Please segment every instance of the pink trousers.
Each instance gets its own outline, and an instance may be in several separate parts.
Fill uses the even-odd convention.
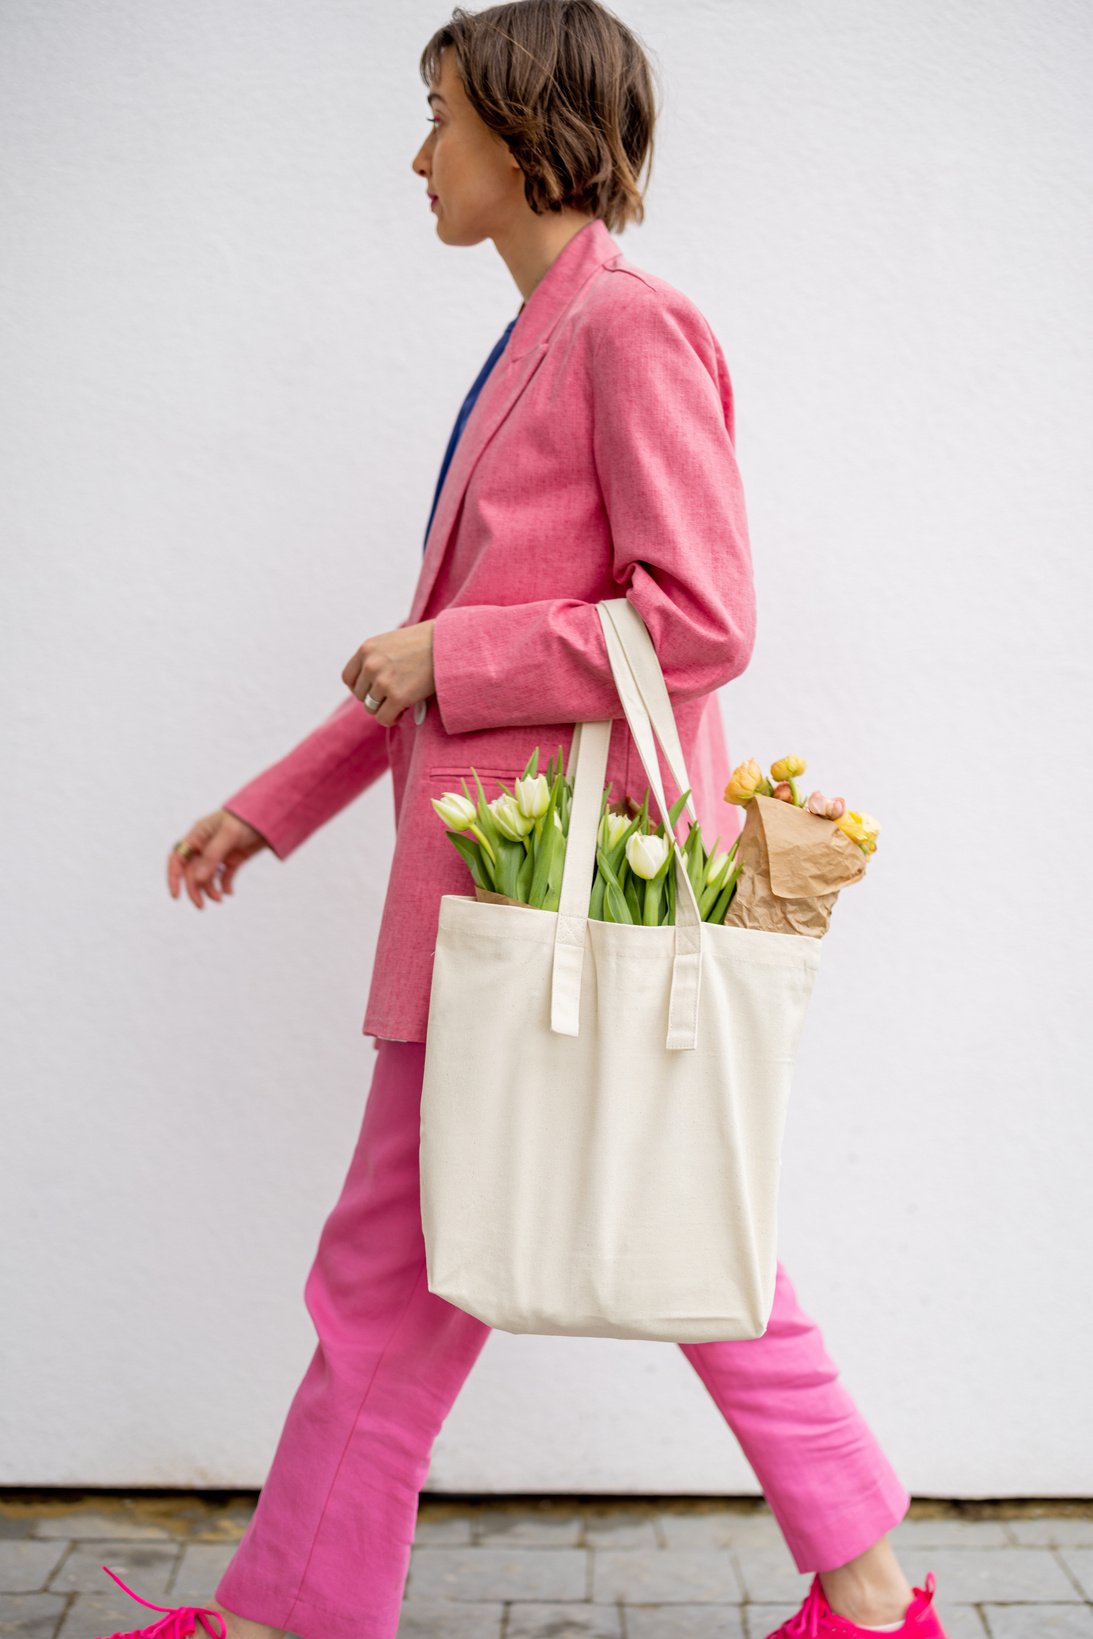
[[[312,1639],[395,1639],[419,1505],[433,1443],[490,1332],[488,1325],[428,1291],[419,1199],[418,1143],[425,1044],[380,1040],[358,1140],[341,1193],[326,1221],[304,1289],[319,1344],[293,1400],[254,1514],[214,1594],[223,1607],[245,1618]],[[815,1322],[802,1310],[780,1263],[769,1328],[760,1338],[680,1345],[737,1438],[801,1572],[843,1565],[880,1538],[904,1516],[911,1499],[841,1382]]]

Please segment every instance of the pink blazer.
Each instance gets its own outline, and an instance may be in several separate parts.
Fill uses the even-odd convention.
[[[223,806],[255,826],[282,860],[390,767],[393,780],[396,838],[362,1032],[377,1037],[424,1041],[440,896],[473,892],[472,879],[429,802],[476,767],[488,799],[521,773],[536,743],[542,769],[560,745],[566,758],[576,721],[613,719],[607,773],[613,801],[645,795],[645,776],[613,683],[595,602],[625,594],[640,611],[654,643],[673,704],[704,840],[728,846],[739,830],[740,811],[722,800],[730,768],[715,691],[746,668],[755,642],[755,595],[743,492],[734,449],[732,387],[719,343],[696,305],[668,282],[631,264],[598,218],[571,239],[533,290],[465,425],[440,494],[406,626],[434,617],[435,693],[385,728],[350,694],[294,750],[229,796]],[[661,760],[669,802],[679,794]]]

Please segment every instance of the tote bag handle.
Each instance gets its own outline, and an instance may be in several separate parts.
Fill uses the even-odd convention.
[[[551,1004],[551,1030],[578,1037],[583,962],[588,940],[588,903],[596,864],[595,853],[611,726],[610,720],[576,724],[572,746],[573,794],[555,934]],[[604,600],[597,605],[616,688],[661,818],[667,826],[668,805],[663,789],[655,741],[659,741],[680,792],[690,788],[671,704],[653,644],[641,616],[628,599]],[[666,1048],[681,1049],[696,1047],[703,944],[703,920],[678,842],[673,849],[677,888]],[[696,820],[693,798],[687,797],[686,812]]]

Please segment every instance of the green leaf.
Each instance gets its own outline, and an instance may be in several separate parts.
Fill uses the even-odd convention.
[[[551,785],[547,809],[539,822],[540,828],[529,900],[533,906],[545,908],[544,903],[549,888],[553,839],[556,830],[552,816],[556,809],[560,782],[556,778]]]
[[[628,904],[617,877],[602,847],[596,846],[597,861],[605,883],[605,909],[610,909],[610,916],[605,918],[614,922],[629,924],[633,921]]]
[[[623,889],[630,912],[633,923],[640,924],[642,920],[641,881],[627,866],[626,874],[623,880]]]
[[[673,831],[681,813],[686,805],[690,792],[691,788],[687,788],[685,791],[681,792],[675,804],[672,805],[669,810],[669,824]]]
[[[719,923],[723,922],[726,911],[735,891],[741,868],[739,861],[731,870],[708,920]]]
[[[446,834],[467,864],[476,885],[485,888],[490,886],[483,873],[480,861],[480,853],[478,845],[472,842],[460,833],[448,830]]]
[[[524,901],[528,902],[535,859],[534,849],[525,849],[524,858],[517,875],[517,897]]]

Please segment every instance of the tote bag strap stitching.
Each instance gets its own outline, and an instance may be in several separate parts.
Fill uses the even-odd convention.
[[[611,722],[577,723],[573,737],[574,791],[555,938],[551,1008],[551,1030],[578,1036],[581,979],[587,935],[587,910]],[[654,726],[681,791],[687,787],[686,773],[669,699],[652,642],[640,614],[624,599],[602,601],[598,606],[613,676],[662,818],[666,823],[668,807],[663,790],[648,704],[651,699],[659,722]],[[694,891],[677,844],[675,864],[678,888],[667,1048],[695,1047],[701,979],[702,921]],[[634,668],[645,681],[642,689]]]

